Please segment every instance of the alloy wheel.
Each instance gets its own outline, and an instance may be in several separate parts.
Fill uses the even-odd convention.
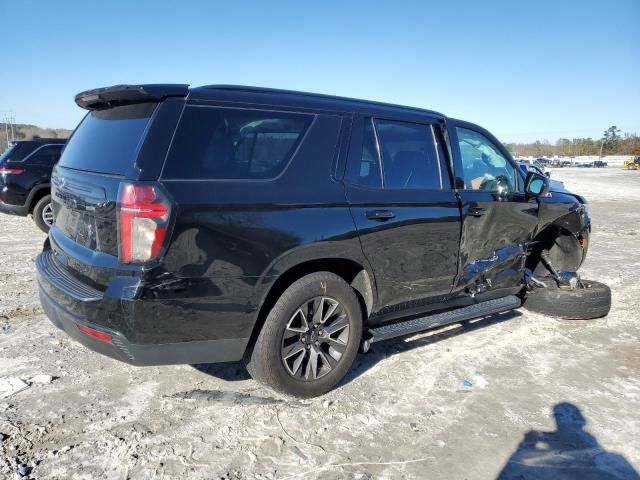
[[[52,226],[54,222],[54,215],[51,203],[50,203],[46,205],[45,205],[42,211],[42,219],[47,226]]]
[[[305,381],[312,381],[323,377],[337,366],[346,350],[349,338],[349,320],[344,308],[337,300],[327,296],[319,296],[309,300],[298,307],[287,323],[282,340],[281,357],[287,371],[292,377]]]

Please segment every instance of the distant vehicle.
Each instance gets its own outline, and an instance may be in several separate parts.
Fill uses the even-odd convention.
[[[54,218],[51,205],[50,188],[50,181],[52,169],[59,159],[66,142],[66,139],[39,138],[33,140],[13,142],[5,153],[0,158],[0,213],[22,216],[27,216],[31,214],[35,224],[47,234]]]
[[[600,160],[598,160],[593,162],[592,166],[596,168],[604,168],[608,166],[607,162]]]
[[[518,160],[521,164],[529,166],[534,167],[544,175],[549,176],[551,172],[549,168],[539,162],[539,159],[532,160],[528,159],[521,159],[519,160]]]
[[[540,175],[546,175],[539,167],[525,163],[520,161],[516,161],[524,175],[527,175],[528,172],[534,172]],[[563,182],[557,180],[549,179],[549,188],[550,192],[567,192]],[[547,176],[550,177],[550,173],[548,173]]]
[[[625,169],[632,170],[640,170],[640,156],[637,156],[633,158],[635,159],[625,161],[623,166]]]

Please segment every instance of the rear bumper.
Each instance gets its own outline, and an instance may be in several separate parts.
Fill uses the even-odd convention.
[[[5,203],[0,200],[0,213],[19,216],[26,216],[29,214],[29,210],[28,205],[14,205]]]
[[[37,256],[36,262],[40,300],[45,313],[54,325],[88,348],[109,357],[134,365],[156,365],[210,363],[241,360],[250,338],[223,338],[211,340],[145,344],[132,342],[123,332],[108,325],[135,325],[137,319],[131,318],[127,312],[135,312],[136,308],[131,308],[131,301],[123,288],[124,295],[120,298],[115,298],[82,283],[72,276],[61,266],[57,265],[50,249]],[[81,331],[80,327],[85,327],[112,337],[110,341],[99,340]]]

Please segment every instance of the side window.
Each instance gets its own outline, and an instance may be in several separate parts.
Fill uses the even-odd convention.
[[[384,179],[383,183],[384,188],[395,189],[421,189],[442,190],[442,173],[434,143],[434,133],[431,125],[381,120],[377,120],[376,125],[383,163]]]
[[[37,150],[24,160],[26,164],[33,165],[52,166],[56,164],[60,157],[63,145],[51,145],[42,147]]]
[[[265,179],[274,178],[283,171],[312,121],[313,115],[294,113],[208,107],[187,107],[184,112],[170,150],[163,172],[163,178],[196,179]]]
[[[362,148],[361,148],[359,157],[348,162],[346,178],[353,184],[374,188],[382,188],[382,183],[381,168],[372,118],[368,117],[364,119]]]
[[[456,129],[458,138],[463,172],[464,188],[466,189],[505,193],[516,191],[516,173],[514,168],[489,139],[483,135],[474,131],[458,127]]]

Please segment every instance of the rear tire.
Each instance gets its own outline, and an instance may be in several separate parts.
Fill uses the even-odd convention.
[[[33,209],[32,216],[35,223],[38,228],[45,233],[48,234],[50,227],[53,222],[53,213],[51,207],[51,195],[46,195],[38,201]]]
[[[564,319],[581,320],[593,319],[603,317],[609,313],[611,305],[611,292],[608,286],[599,282],[587,280],[581,280],[586,288],[578,288],[574,290],[559,289],[553,280],[544,281],[546,288],[536,288],[531,291],[527,292],[524,307],[530,311]]]
[[[252,350],[248,352],[245,361],[249,373],[257,381],[285,394],[302,398],[314,397],[328,392],[338,384],[349,370],[357,354],[362,334],[362,314],[359,302],[353,290],[341,277],[329,272],[317,272],[303,277],[290,285],[276,302],[268,315]]]

